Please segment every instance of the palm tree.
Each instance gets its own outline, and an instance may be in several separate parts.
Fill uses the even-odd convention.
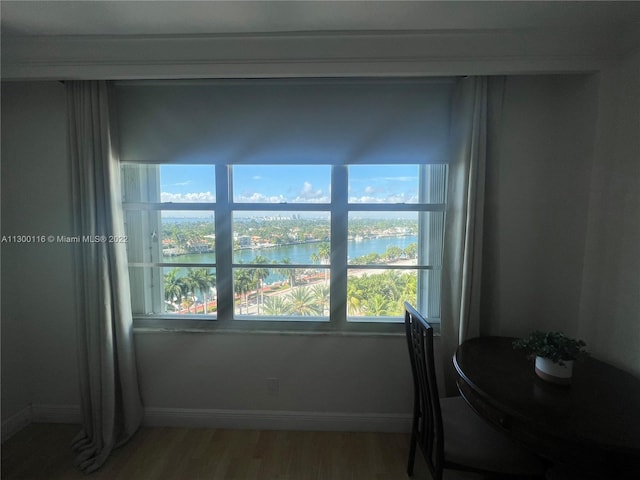
[[[187,272],[187,276],[183,277],[182,280],[184,287],[184,292],[187,297],[191,296],[191,300],[190,304],[194,304],[194,313],[197,313],[197,305],[195,299],[195,294],[199,287],[198,282],[197,275],[192,268],[189,268]]]
[[[319,313],[318,305],[310,288],[308,287],[298,287],[300,288],[293,289],[285,298],[289,308],[289,312],[293,315],[311,316]]]
[[[181,303],[182,307],[187,309],[187,312],[190,312],[190,308],[194,303],[193,299],[192,298],[188,296],[184,296],[182,299]]]
[[[175,305],[176,302],[181,300],[183,295],[184,283],[182,278],[178,276],[179,270],[178,268],[172,268],[168,273],[164,275],[164,296],[166,301],[173,305]]]
[[[365,304],[365,308],[367,316],[382,316],[389,315],[389,310],[391,306],[391,302],[386,298],[379,294],[377,294],[372,297],[368,298]]]
[[[259,291],[259,301],[257,306],[257,310],[258,316],[260,313],[260,305],[264,302],[263,293],[263,283],[266,278],[270,275],[269,269],[265,268],[254,268],[253,271],[253,276],[257,284]],[[269,264],[269,259],[263,256],[259,255],[254,258],[253,263],[260,264]]]
[[[295,287],[296,269],[290,268],[281,268],[276,270],[278,273],[284,276],[288,279],[290,287],[293,289]],[[291,263],[290,258],[285,258],[281,260],[281,264],[287,265]]]
[[[330,245],[328,242],[324,242],[319,245],[318,256],[320,259],[320,261],[324,263],[328,263],[330,259]]]
[[[403,275],[403,279],[405,280],[404,287],[401,295],[400,302],[400,309],[402,312],[402,305],[404,301],[408,301],[415,305],[417,297],[417,274],[413,273],[408,273]]]
[[[399,298],[401,292],[399,291],[400,285],[400,275],[398,271],[394,270],[387,270],[380,275],[376,275],[381,285],[382,293],[388,298],[394,299]]]
[[[330,293],[330,289],[329,285],[319,284],[315,284],[311,289],[314,296],[319,307],[320,313],[323,317],[325,314],[325,305],[329,305]]]
[[[264,313],[268,315],[285,315],[289,313],[289,308],[285,299],[281,296],[267,296],[264,303]]]
[[[189,269],[188,277],[192,280],[192,285],[202,293],[203,297],[204,304],[203,313],[206,314],[207,312],[207,292],[211,287],[215,286],[216,280],[215,275],[210,272],[207,268],[200,268],[196,269]]]
[[[321,264],[330,264],[330,257],[331,253],[330,244],[326,242],[324,242],[319,245],[318,257]],[[324,280],[326,284],[328,280],[327,273],[327,268],[324,271]]]
[[[359,287],[358,283],[354,280],[349,281],[347,287],[347,307],[349,315],[357,315],[362,307],[363,291]]]
[[[239,314],[242,314],[242,297],[244,294],[246,308],[248,314],[248,303],[247,294],[250,290],[254,284],[254,280],[251,273],[249,269],[243,268],[241,269],[236,269],[234,273],[234,288],[236,293],[240,295]]]

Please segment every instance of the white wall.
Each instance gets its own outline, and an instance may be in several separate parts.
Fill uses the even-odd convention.
[[[598,74],[545,77],[508,77],[499,139],[493,139],[488,175],[482,313],[489,323],[484,333],[521,336],[534,329],[561,330],[584,339],[593,355],[640,375],[640,51],[612,63]]]
[[[482,314],[485,320],[484,334],[522,336],[533,330],[560,330],[572,335],[578,334],[580,296],[589,200],[589,185],[592,163],[596,116],[597,82],[593,75],[558,75],[554,76],[511,76],[506,79],[501,121],[496,131],[497,136],[491,138],[488,165],[482,298]]]
[[[313,335],[285,334],[236,334],[168,333],[137,333],[136,340],[143,400],[146,406],[160,408],[225,409],[238,410],[271,410],[319,412],[406,414],[411,411],[412,394],[408,353],[404,337]],[[279,392],[276,396],[268,393],[266,378],[279,378]]]
[[[580,333],[592,347],[594,353],[640,376],[640,49],[620,61],[613,63],[600,74],[599,114],[594,171],[591,186],[590,205],[581,308],[581,324]]]
[[[75,318],[72,267],[72,246],[53,243],[37,244],[19,244],[3,243],[2,251],[2,418],[4,422],[31,404],[78,405],[75,359]],[[69,173],[66,139],[66,99],[63,85],[57,82],[40,83],[2,83],[2,235],[61,235],[71,233],[71,211]]]

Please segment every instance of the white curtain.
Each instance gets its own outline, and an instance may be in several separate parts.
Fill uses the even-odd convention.
[[[111,236],[124,236],[123,216],[120,203],[120,176],[110,102],[111,86],[105,82],[67,82],[69,126],[69,143],[72,176],[75,234],[86,237],[77,245],[76,268],[78,318],[77,333],[80,388],[83,424],[73,446],[77,453],[76,463],[80,469],[87,473],[97,470],[106,460],[113,448],[127,441],[139,427],[142,417],[142,406],[139,393],[133,339],[130,297],[125,244],[109,242]]]
[[[445,391],[451,396],[456,390],[452,364],[452,357],[458,345],[467,339],[480,335],[480,306],[483,224],[487,147],[489,78],[483,77],[466,77],[459,80],[455,90],[452,109],[450,166],[448,180],[447,205],[445,227],[445,244],[443,254],[442,305],[442,334],[441,341],[444,363]],[[502,84],[495,82],[498,90]]]

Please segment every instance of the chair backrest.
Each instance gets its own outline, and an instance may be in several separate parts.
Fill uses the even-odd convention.
[[[433,346],[433,329],[426,321],[423,316],[412,307],[409,303],[405,301],[405,328],[411,362],[414,385],[414,407],[413,430],[412,434],[419,445],[431,474],[435,478],[442,478],[442,473],[444,461],[444,438],[442,417],[437,385]]]

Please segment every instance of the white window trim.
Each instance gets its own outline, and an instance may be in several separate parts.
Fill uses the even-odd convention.
[[[394,323],[381,321],[386,317],[375,317],[377,321],[367,321],[365,316],[350,321],[347,315],[347,271],[353,268],[422,271],[435,271],[441,268],[433,263],[435,255],[442,259],[442,232],[429,232],[429,226],[420,221],[419,235],[425,242],[419,242],[418,265],[388,267],[383,265],[354,265],[347,262],[348,217],[350,212],[364,211],[433,212],[445,212],[445,203],[378,204],[348,203],[348,164],[334,164],[331,168],[331,202],[318,204],[234,203],[232,199],[232,165],[216,164],[216,203],[153,203],[127,202],[123,203],[125,210],[149,211],[172,210],[210,210],[215,211],[216,263],[202,263],[197,266],[216,268],[218,309],[216,317],[210,316],[204,319],[202,314],[183,315],[157,314],[150,315],[134,314],[134,324],[136,328],[148,329],[196,331],[205,330],[287,332],[402,333],[403,326],[397,317],[389,317]],[[233,267],[252,267],[252,264],[233,264],[233,236],[232,217],[233,211],[328,211],[331,217],[330,304],[329,321],[311,317],[296,317],[240,316],[235,313],[233,281],[223,279],[233,279]],[[439,295],[440,288],[421,287],[418,284],[418,306],[435,325],[440,323],[439,317],[429,315],[428,309],[422,308],[430,300],[427,296]],[[157,262],[129,262],[130,267],[153,267],[182,266],[178,263],[165,264],[158,258]],[[424,166],[420,166],[420,198],[426,198],[427,181]],[[290,264],[289,268],[312,268],[318,265]],[[441,243],[438,247],[429,249],[429,242],[435,240]],[[446,185],[443,179],[439,179],[440,185]],[[128,163],[132,165],[142,165],[138,163]],[[446,192],[441,193],[446,199]]]

